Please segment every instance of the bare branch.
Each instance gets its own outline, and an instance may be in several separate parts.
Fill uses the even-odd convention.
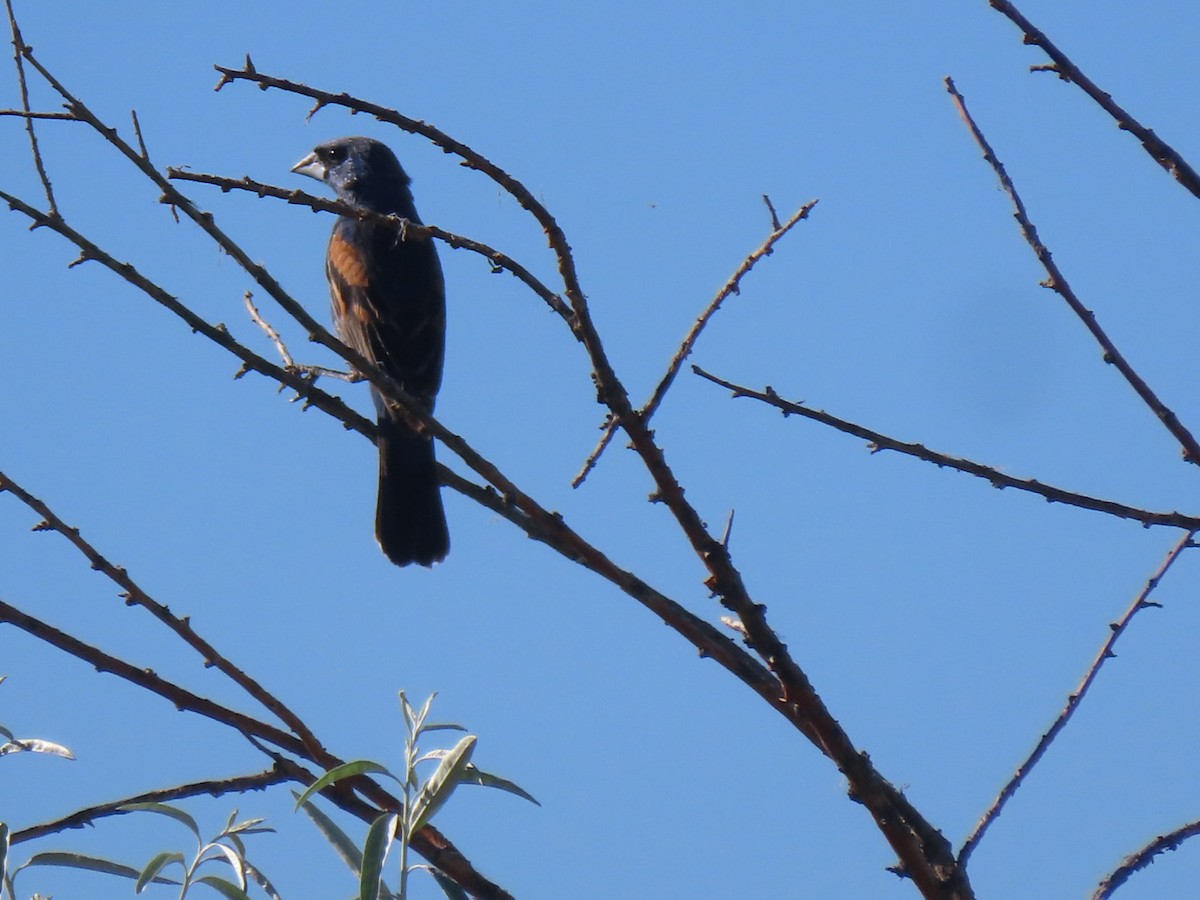
[[[551,309],[567,321],[571,319],[571,312],[562,299],[511,257],[485,244],[444,230],[438,227],[411,222],[390,214],[383,214],[360,208],[345,202],[317,197],[295,189],[284,189],[245,177],[238,179],[203,173],[194,173],[169,166],[167,170],[168,178],[219,186],[223,192],[240,189],[260,196],[286,200],[290,204],[307,206],[315,211],[323,211],[375,221],[393,227],[403,227],[405,240],[431,237],[445,243],[455,249],[465,249],[486,257],[494,272],[505,270],[510,272],[543,299]]]
[[[0,624],[7,623],[54,647],[91,665],[99,672],[109,672],[128,682],[166,699],[179,709],[196,713],[242,732],[259,738],[296,755],[306,756],[308,750],[298,738],[275,727],[191,692],[161,677],[149,669],[136,667],[49,625],[45,622],[27,614],[5,602],[0,601]]]
[[[31,494],[0,470],[0,491],[12,494],[42,519],[36,529],[56,531],[75,547],[89,563],[92,569],[102,573],[119,587],[126,605],[142,607],[200,655],[206,667],[215,667],[288,727],[306,746],[310,758],[324,765],[330,763],[330,757],[314,734],[298,715],[243,670],[234,664],[194,630],[189,618],[181,618],[173,614],[168,607],[156,601],[137,584],[122,567],[115,566],[82,537],[79,529],[70,527],[46,504]]]
[[[666,504],[709,575],[704,584],[742,621],[749,644],[777,679],[783,695],[767,699],[832,759],[849,781],[854,796],[868,808],[881,831],[902,860],[902,867],[926,896],[972,897],[965,872],[955,865],[950,845],[872,766],[825,707],[786,645],[766,623],[766,606],[752,600],[728,550],[710,532],[696,509],[690,504],[647,425],[632,407],[627,391],[610,364],[579,283],[570,249],[558,224],[525,187],[481,155],[433,127],[345,94],[336,95],[259,73],[248,60],[243,69],[217,68],[223,75],[216,89],[236,80],[248,80],[264,89],[277,88],[316,100],[315,108],[331,104],[368,114],[412,133],[423,135],[442,149],[460,156],[467,166],[483,172],[516,197],[541,225],[556,256],[573,317],[570,327],[589,355],[598,397],[625,431],[656,485],[651,498]],[[550,531],[562,525],[508,482],[501,483],[499,472],[433,419],[417,412],[414,418],[533,519],[542,520]],[[412,412],[408,396],[371,367],[363,371],[384,394]],[[357,366],[357,360],[341,355]]]
[[[343,422],[349,428],[373,438],[375,425],[354,411],[338,398],[319,390],[299,372],[291,372],[267,361],[235,340],[224,326],[209,323],[160,286],[146,277],[130,263],[120,262],[60,218],[38,210],[19,198],[0,190],[0,197],[10,208],[27,216],[37,224],[53,229],[80,249],[80,255],[75,264],[90,260],[100,263],[184,321],[193,332],[201,334],[238,358],[242,364],[239,376],[247,371],[256,371],[294,390],[310,405],[320,409]]]
[[[670,362],[665,374],[653,391],[651,397],[637,412],[644,424],[654,415],[685,361],[691,353],[701,333],[708,322],[730,295],[740,294],[740,283],[760,259],[772,253],[774,245],[798,223],[807,217],[818,201],[814,200],[804,205],[785,223],[780,223],[768,198],[763,195],[773,220],[773,231],[761,245],[746,257],[696,320]],[[602,428],[603,433],[598,443],[571,482],[572,487],[579,488],[611,441],[617,426],[615,420],[610,417]]]
[[[964,843],[958,857],[959,864],[965,866],[970,856],[988,829],[1067,723],[1084,698],[1105,662],[1115,656],[1114,647],[1134,616],[1144,608],[1161,606],[1148,598],[1184,550],[1196,546],[1193,542],[1196,532],[1190,530],[1173,547],[1157,570],[1149,579],[1120,619],[1110,624],[1110,633],[1074,692],[1069,695],[1066,705],[1027,758],[1017,769],[1013,777],[1002,789]]]
[[[1193,821],[1153,840],[1143,848],[1126,858],[1118,868],[1101,881],[1093,896],[1093,900],[1107,900],[1116,890],[1124,884],[1133,873],[1145,867],[1154,861],[1154,857],[1164,852],[1176,850],[1184,841],[1200,834],[1200,821]]]
[[[16,117],[26,119],[38,120],[79,121],[75,116],[67,112],[49,112],[6,109],[0,110],[0,117]]]
[[[695,374],[731,391],[735,398],[748,397],[775,407],[787,415],[798,415],[867,441],[872,453],[889,449],[942,467],[951,468],[986,480],[997,488],[1010,487],[1039,495],[1051,502],[1057,502],[1140,522],[1145,526],[1156,525],[1196,530],[1200,528],[1200,517],[1174,512],[1153,512],[1104,499],[1069,491],[1032,479],[1015,478],[997,469],[963,458],[955,457],[929,449],[920,444],[905,442],[798,402],[784,400],[769,386],[759,391],[717,377],[694,365],[692,369]]]
[[[252,292],[246,291],[244,295],[244,302],[251,320],[262,329],[268,338],[275,346],[286,369],[291,371],[296,368],[294,360],[279,334],[263,317],[253,302]]]
[[[1023,43],[1040,47],[1053,61],[1053,65],[1032,66],[1030,71],[1052,71],[1064,80],[1075,83],[1112,118],[1121,130],[1130,132],[1139,140],[1148,154],[1181,185],[1195,196],[1200,198],[1200,176],[1175,149],[1156,135],[1153,130],[1145,127],[1086,76],[1045,34],[1038,29],[1008,0],[988,0],[990,6],[1001,13],[1023,31]]]
[[[23,59],[31,51],[24,41],[16,19],[11,0],[4,0],[10,27],[11,41],[14,51],[14,62],[21,101],[22,111],[33,160],[47,200],[49,211],[52,216],[58,216],[57,205],[52,186],[45,168],[34,126],[34,119],[52,117],[46,114],[35,114],[31,112],[28,90]]]
[[[948,77],[943,81],[970,133],[999,179],[1014,208],[1014,214],[1026,241],[1049,276],[1042,284],[1059,294],[1085,326],[1102,349],[1104,362],[1115,366],[1143,401],[1181,445],[1185,461],[1200,465],[1200,446],[1193,435],[1178,419],[1174,412],[1167,407],[1128,362],[1098,323],[1094,312],[1086,308],[1075,294],[1040,238],[1010,177],[966,108],[965,99],[957,90],[952,79]]]
[[[287,782],[293,779],[292,775],[278,766],[253,775],[238,776],[224,779],[200,781],[143,793],[118,800],[85,808],[53,821],[14,831],[11,836],[11,843],[18,844],[68,830],[88,826],[103,818],[128,814],[130,810],[123,808],[131,804],[156,802],[163,803],[204,795],[216,797],[231,793],[244,793]]]

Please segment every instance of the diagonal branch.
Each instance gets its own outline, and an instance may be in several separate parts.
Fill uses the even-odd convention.
[[[1176,150],[1143,125],[1086,76],[1045,34],[1038,29],[1008,0],[988,0],[990,6],[1006,17],[1022,31],[1024,43],[1039,47],[1053,62],[1052,66],[1032,67],[1038,70],[1052,70],[1061,78],[1074,83],[1114,119],[1118,128],[1134,135],[1149,155],[1180,184],[1195,196],[1200,198],[1200,176]]]
[[[1105,662],[1116,655],[1113,648],[1136,614],[1144,608],[1162,606],[1148,598],[1185,549],[1195,547],[1195,531],[1189,531],[1177,542],[1122,616],[1110,625],[1110,633],[1074,692],[1070,694],[1064,708],[1011,779],[1002,789],[964,843],[958,857],[959,864],[965,866],[970,856],[988,829],[1067,723],[1084,698]]]
[[[68,830],[92,825],[99,819],[131,813],[126,807],[131,804],[154,802],[164,803],[204,795],[217,797],[230,793],[242,793],[292,781],[293,775],[277,765],[257,774],[184,784],[140,794],[82,809],[56,820],[14,831],[11,836],[12,844],[18,844]]]
[[[1200,835],[1200,821],[1193,821],[1156,838],[1124,860],[1119,867],[1101,881],[1091,900],[1106,900],[1136,872],[1152,863],[1155,857],[1163,852],[1176,850],[1186,840]]]
[[[697,510],[689,502],[649,429],[631,405],[627,391],[610,364],[581,290],[570,249],[558,224],[524,186],[476,152],[425,123],[343,94],[337,95],[258,73],[248,59],[242,70],[217,67],[223,75],[217,89],[232,81],[245,80],[264,88],[278,88],[316,100],[314,111],[330,104],[365,113],[425,137],[448,152],[459,155],[468,167],[479,169],[513,194],[541,225],[557,258],[567,300],[573,312],[572,331],[584,346],[591,362],[598,396],[627,434],[655,483],[653,498],[666,504],[709,574],[706,584],[740,620],[748,642],[777,680],[783,696],[765,697],[839,766],[849,781],[853,795],[865,805],[900,858],[902,867],[927,896],[972,896],[965,872],[955,866],[949,843],[911,807],[858,750],[822,702],[784,643],[766,623],[766,606],[752,600],[727,549],[708,530]],[[508,483],[498,480],[501,474],[431,417],[416,415],[426,428],[530,517],[544,522],[550,531],[561,524]],[[376,371],[359,367],[385,394],[409,408],[408,399]]]
[[[324,199],[296,189],[284,189],[245,177],[238,179],[204,173],[194,173],[174,167],[167,167],[167,178],[213,185],[224,191],[239,190],[251,192],[260,197],[272,197],[311,209],[376,221],[384,225],[401,227],[404,240],[431,237],[445,243],[455,249],[466,249],[485,257],[494,271],[507,270],[525,284],[561,317],[569,321],[572,313],[559,296],[553,292],[524,267],[507,255],[483,243],[444,230],[436,226],[414,223],[396,216],[378,213],[357,207],[343,201]]]
[[[14,51],[14,62],[21,101],[21,108],[33,160],[46,197],[51,215],[58,216],[57,205],[52,186],[43,162],[37,137],[34,126],[34,118],[75,118],[69,114],[53,114],[33,113],[30,106],[28,89],[23,58],[29,47],[25,44],[14,13],[11,0],[4,0],[10,28],[11,41]]]
[[[814,200],[804,205],[784,224],[779,221],[768,198],[763,195],[772,216],[773,230],[764,242],[747,256],[696,320],[670,362],[666,372],[647,401],[638,412],[644,424],[654,415],[708,322],[731,294],[740,294],[740,283],[760,259],[772,253],[774,245],[796,225],[807,217],[818,201]],[[602,427],[602,436],[571,483],[574,488],[580,487],[611,441],[617,426],[611,416]]]
[[[196,632],[188,618],[181,618],[172,613],[169,608],[153,599],[133,580],[124,568],[115,566],[82,537],[79,529],[70,527],[44,503],[0,471],[0,493],[9,492],[42,518],[36,530],[54,530],[74,546],[89,562],[93,570],[99,571],[120,587],[126,604],[142,607],[202,656],[205,666],[215,667],[292,730],[309,751],[309,757],[326,765],[331,758],[315,735],[297,714],[243,670],[235,665]]]
[[[769,386],[759,391],[719,378],[694,365],[692,369],[695,374],[731,391],[735,398],[745,397],[754,399],[779,409],[786,415],[798,415],[867,441],[871,452],[890,450],[920,459],[940,467],[951,468],[986,480],[999,489],[1010,487],[1039,495],[1048,500],[1139,522],[1146,526],[1157,525],[1195,530],[1200,529],[1200,517],[1174,512],[1154,512],[1083,494],[1072,492],[1032,479],[1015,478],[999,470],[968,459],[952,456],[926,448],[923,444],[905,442],[825,412],[805,406],[801,403],[784,400]]]
[[[128,682],[166,699],[181,710],[193,712],[270,743],[293,754],[307,757],[307,748],[296,736],[192,692],[163,678],[148,668],[139,668],[80,640],[0,600],[0,624],[10,624],[38,639],[92,666],[99,672],[109,672]]]
[[[1094,312],[1086,308],[1075,294],[1040,238],[1012,181],[990,145],[967,110],[964,97],[957,90],[952,79],[946,76],[944,83],[959,113],[986,160],[995,172],[1014,209],[1014,215],[1025,239],[1049,276],[1042,284],[1059,294],[1085,326],[1102,349],[1104,361],[1116,367],[1143,401],[1181,445],[1185,461],[1200,465],[1200,445],[1192,434],[1132,367],[1098,323]]]

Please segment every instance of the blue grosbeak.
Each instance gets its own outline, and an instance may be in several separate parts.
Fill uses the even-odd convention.
[[[398,227],[342,215],[335,223],[328,246],[326,270],[331,292],[333,316],[339,338],[394,379],[428,411],[432,413],[442,374],[445,332],[444,278],[432,239],[403,239]],[[431,565],[448,555],[449,541],[431,436],[371,386],[378,424],[379,478],[375,535],[385,555],[396,565]],[[291,170],[324,181],[341,200],[377,213],[396,215],[420,223],[409,188],[410,180],[389,147],[367,137],[348,137],[321,144]]]

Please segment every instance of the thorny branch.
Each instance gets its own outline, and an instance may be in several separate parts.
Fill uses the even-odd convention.
[[[292,781],[294,776],[277,765],[270,769],[251,775],[189,783],[143,793],[112,802],[96,805],[79,810],[56,820],[14,831],[11,836],[11,843],[18,844],[67,830],[89,826],[103,818],[128,814],[129,804],[154,802],[163,803],[204,795],[216,797],[231,793],[245,793]]]
[[[854,796],[868,808],[877,824],[902,861],[902,867],[926,896],[971,896],[964,872],[956,868],[949,845],[874,768],[828,711],[784,643],[766,622],[766,606],[752,600],[727,548],[709,532],[701,516],[688,501],[647,424],[632,406],[628,393],[609,362],[580,285],[570,248],[558,223],[526,187],[482,155],[430,125],[345,94],[335,94],[258,72],[248,58],[242,69],[217,66],[221,76],[217,90],[234,81],[249,81],[264,90],[274,88],[315,100],[312,112],[333,105],[368,114],[410,133],[422,135],[447,152],[458,155],[466,166],[483,172],[515,198],[539,222],[555,254],[572,314],[571,329],[588,353],[598,398],[627,434],[655,484],[653,497],[668,508],[710,575],[705,583],[727,609],[736,614],[745,630],[746,640],[775,678],[775,697],[755,689],[834,761],[847,778]],[[496,480],[500,473],[463,454],[461,439],[444,431],[431,417],[419,416],[431,433],[532,517],[539,518],[543,512],[528,498]],[[374,372],[366,373],[379,385]]]
[[[1038,29],[1008,0],[988,0],[990,6],[1002,14],[1022,30],[1024,43],[1040,47],[1054,63],[1050,66],[1036,66],[1031,69],[1054,71],[1061,79],[1074,83],[1114,119],[1118,128],[1134,135],[1152,158],[1194,196],[1200,198],[1200,176],[1178,152],[1114,101],[1111,96],[1100,88],[1073,63],[1043,32]]]
[[[750,646],[777,680],[776,697],[765,697],[837,764],[850,783],[853,795],[864,804],[901,860],[901,868],[926,896],[972,896],[964,872],[955,866],[950,845],[859,752],[842,727],[829,712],[784,643],[766,622],[766,606],[752,600],[727,548],[709,532],[699,513],[688,501],[646,423],[633,408],[625,388],[609,362],[582,292],[569,246],[557,222],[525,187],[479,153],[435,128],[383,107],[257,72],[248,58],[243,69],[217,67],[222,74],[218,89],[231,82],[241,80],[315,99],[314,111],[331,104],[366,113],[411,133],[422,135],[443,149],[461,157],[466,166],[484,172],[512,195],[541,225],[557,258],[565,295],[573,313],[572,331],[585,348],[591,363],[598,397],[624,430],[655,483],[653,498],[667,506],[710,575],[705,583],[720,599],[721,604],[738,616]],[[430,431],[481,475],[508,495],[510,488],[494,479],[500,473],[480,468],[455,444],[462,439],[443,433],[435,420],[421,416]],[[525,495],[515,494],[517,506],[536,518],[542,514]]]
[[[991,824],[999,816],[1008,800],[1012,797],[1078,708],[1105,662],[1115,656],[1115,645],[1137,613],[1145,608],[1162,606],[1149,597],[1185,549],[1194,548],[1195,531],[1189,531],[1177,542],[1122,616],[1108,627],[1110,632],[1080,683],[1070,695],[1064,708],[1049,728],[1042,736],[1029,756],[1017,769],[1014,775],[1003,788],[962,846],[958,857],[960,865],[965,866],[971,854]]]
[[[972,137],[997,176],[1014,209],[1014,215],[1025,239],[1049,276],[1042,284],[1059,294],[1085,326],[1102,349],[1104,362],[1115,366],[1143,401],[1181,445],[1185,461],[1200,465],[1200,445],[1192,434],[1132,367],[1099,324],[1093,311],[1086,308],[1076,295],[1040,238],[1012,181],[999,159],[966,108],[965,98],[957,90],[952,79],[947,77],[944,84]]]
[[[1192,821],[1152,840],[1146,846],[1127,857],[1114,871],[1101,881],[1091,900],[1106,900],[1136,872],[1152,863],[1157,855],[1177,849],[1184,841],[1200,835],[1200,821]]]
[[[818,201],[814,200],[805,204],[785,223],[780,222],[768,197],[763,195],[772,219],[773,230],[764,242],[745,258],[712,300],[697,318],[670,362],[666,372],[654,390],[649,400],[637,411],[644,425],[654,415],[685,361],[690,355],[703,329],[730,295],[740,294],[740,283],[760,259],[771,254],[775,244],[797,224],[807,217]],[[616,429],[616,422],[610,417],[602,428],[602,436],[572,481],[572,487],[579,488],[611,441]]]
[[[50,214],[56,216],[58,212],[54,192],[43,161],[34,125],[34,118],[60,118],[65,114],[53,114],[33,113],[30,106],[29,95],[23,57],[28,50],[17,23],[11,0],[4,0],[9,23],[14,56],[14,63],[21,101],[21,112],[17,114],[23,116],[32,158],[46,197]],[[69,114],[64,115],[69,118],[75,118]],[[16,111],[4,111],[9,114]]]
[[[1177,512],[1155,512],[1059,488],[1034,479],[1021,479],[980,463],[932,450],[919,443],[905,442],[798,402],[783,399],[769,386],[760,391],[720,378],[694,365],[692,369],[695,374],[731,391],[734,398],[751,398],[775,407],[787,415],[798,415],[867,441],[871,453],[888,450],[914,457],[941,467],[949,468],[984,479],[997,488],[1012,488],[1041,496],[1050,502],[1056,502],[1139,522],[1145,526],[1158,525],[1192,530],[1200,529],[1200,516],[1192,516]]]
[[[420,240],[430,237],[443,242],[455,249],[466,249],[485,257],[494,271],[507,270],[543,299],[552,310],[569,322],[572,313],[559,296],[554,293],[524,267],[505,254],[478,241],[448,232],[436,226],[414,223],[389,214],[383,214],[356,207],[346,202],[318,197],[296,189],[286,189],[256,181],[247,177],[236,179],[205,173],[195,173],[170,166],[167,170],[167,178],[217,186],[224,192],[235,190],[247,191],[260,196],[286,200],[290,204],[306,206],[315,211],[322,211],[374,221],[390,226],[401,226],[404,241],[410,239]]]

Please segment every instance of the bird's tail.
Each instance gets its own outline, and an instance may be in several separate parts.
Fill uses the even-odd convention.
[[[396,565],[405,566],[413,563],[428,566],[445,558],[449,550],[449,535],[441,498],[432,439],[417,433],[402,420],[383,414],[378,419],[379,480],[376,518],[376,537],[385,555]]]

